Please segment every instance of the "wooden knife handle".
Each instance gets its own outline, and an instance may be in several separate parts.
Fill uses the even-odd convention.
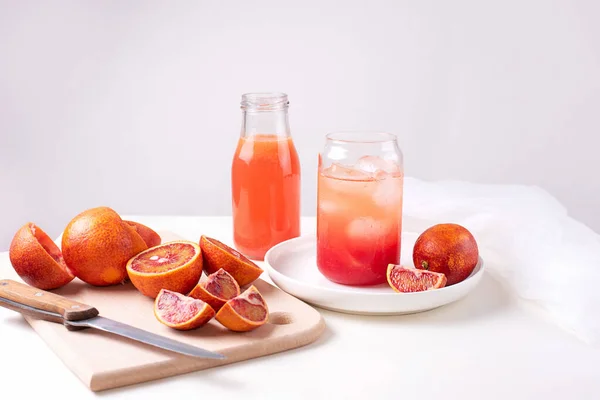
[[[7,279],[0,281],[0,298],[6,299],[32,307],[61,315],[65,320],[74,321],[83,320],[97,316],[99,313],[97,309],[93,307],[67,298],[53,293],[35,288],[26,284]]]

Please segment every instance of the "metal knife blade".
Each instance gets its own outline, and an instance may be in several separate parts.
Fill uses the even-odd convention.
[[[108,332],[161,348],[192,356],[213,359],[225,359],[224,355],[206,350],[201,348],[180,342],[113,320],[99,316],[90,319],[77,321],[65,321],[66,324],[73,326],[94,328],[103,331]]]
[[[50,320],[54,322],[59,322],[76,327],[83,328],[92,328],[122,336],[147,344],[186,355],[197,357],[212,359],[226,359],[224,355],[206,350],[198,347],[190,345],[131,326],[99,316],[83,320],[73,321],[65,320],[60,314],[51,312],[33,307],[4,298],[0,297],[0,303],[7,308],[14,310],[23,314]]]

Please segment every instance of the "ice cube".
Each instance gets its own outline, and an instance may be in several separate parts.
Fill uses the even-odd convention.
[[[378,238],[386,236],[390,231],[390,226],[388,222],[369,217],[361,217],[356,219],[355,219],[348,225],[346,233],[350,239],[357,239],[374,240]]]
[[[374,177],[384,177],[380,172],[384,172],[391,175],[395,175],[400,174],[401,171],[399,166],[395,163],[389,160],[386,160],[378,156],[367,155],[360,158],[355,165],[355,169],[356,168],[369,174]]]
[[[331,200],[319,199],[318,204],[318,211],[319,213],[328,214],[339,213],[340,208],[341,208],[336,202]]]
[[[403,191],[403,183],[402,178],[398,177],[390,177],[392,178],[379,180],[376,184],[377,185],[373,194],[373,200],[378,206],[385,207],[401,207]]]
[[[372,176],[370,174],[359,169],[342,165],[334,162],[331,166],[323,170],[323,174],[329,177],[340,179],[351,180],[361,180],[368,179]]]

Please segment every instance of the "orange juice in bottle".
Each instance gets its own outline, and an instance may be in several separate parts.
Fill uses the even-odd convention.
[[[285,93],[251,93],[242,95],[243,125],[233,160],[231,173],[232,195],[232,207],[235,248],[253,260],[263,260],[266,252],[273,246],[283,241],[300,235],[300,165],[298,155],[290,133],[288,117],[288,99]]]

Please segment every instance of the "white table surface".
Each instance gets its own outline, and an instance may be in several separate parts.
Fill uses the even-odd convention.
[[[478,288],[463,300],[430,312],[405,316],[374,317],[349,315],[320,310],[328,327],[318,342],[295,350],[166,379],[93,394],[61,362],[18,313],[0,308],[1,355],[0,359],[1,399],[40,399],[54,393],[62,398],[151,399],[294,399],[316,398],[413,399],[600,399],[600,349],[587,346],[548,320],[543,314],[518,300],[486,274]],[[123,216],[146,224],[158,230],[170,230],[195,241],[204,233],[230,243],[232,238],[230,217],[167,217]],[[303,233],[314,230],[315,218],[303,218]],[[0,263],[8,263],[8,252],[0,253]],[[265,273],[263,279],[270,281]]]

